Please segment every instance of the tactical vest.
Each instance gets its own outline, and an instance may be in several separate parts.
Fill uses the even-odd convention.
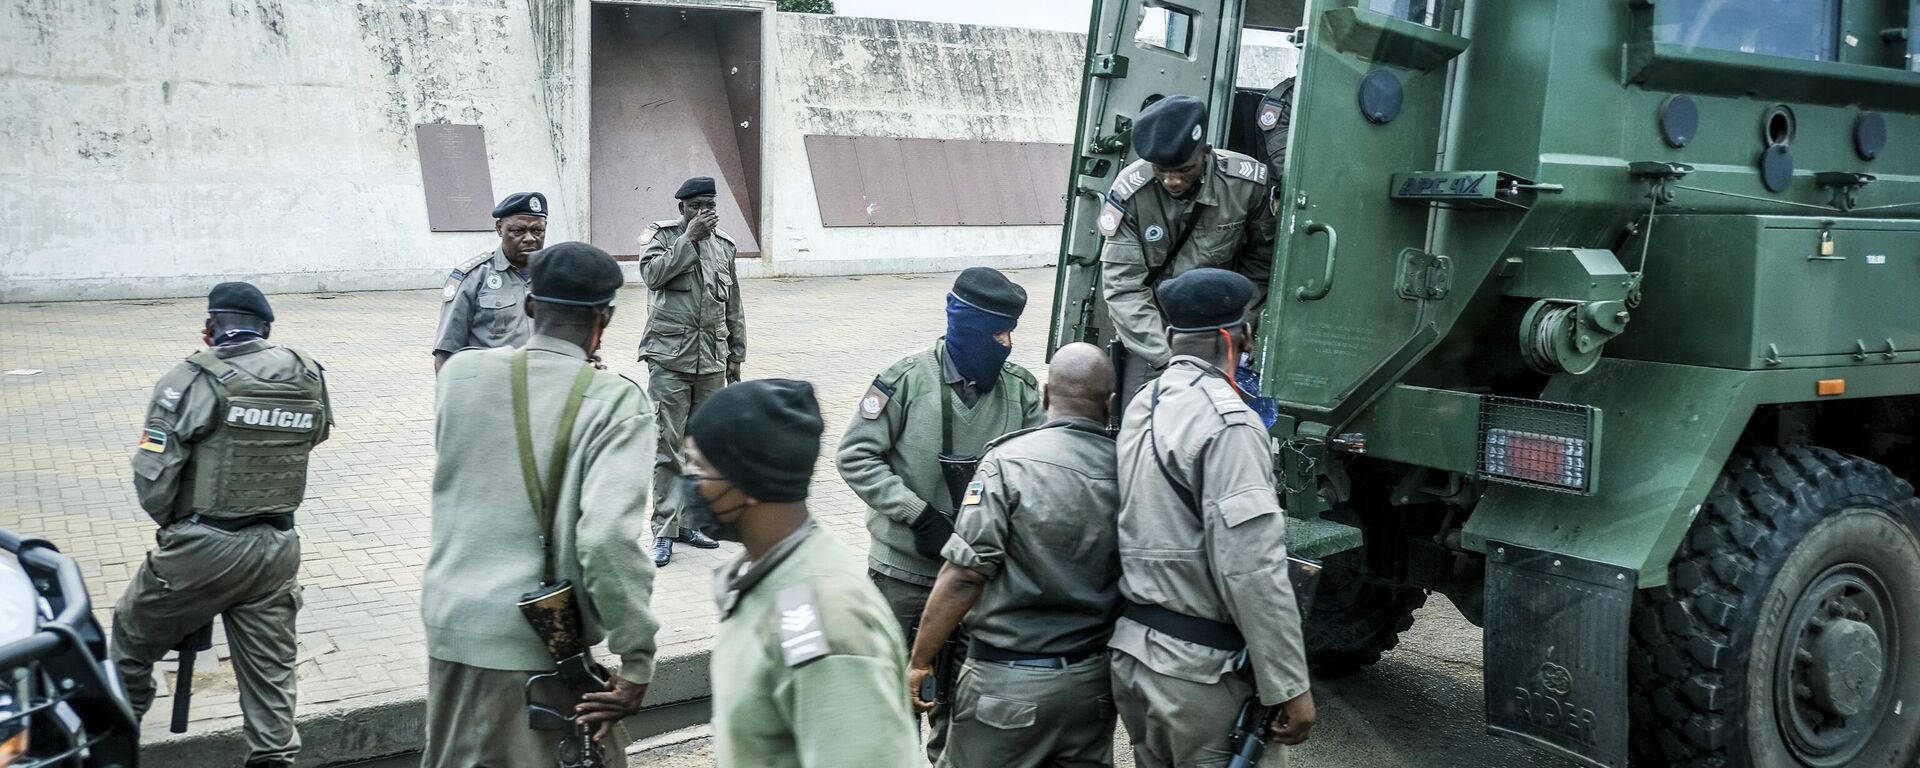
[[[218,399],[214,430],[194,447],[193,460],[183,478],[181,498],[190,504],[190,513],[223,518],[234,518],[294,512],[304,498],[309,455],[326,418],[320,369],[307,355],[288,349],[300,360],[302,374],[290,381],[267,381],[229,364],[206,349],[195,353],[186,360],[207,373]]]

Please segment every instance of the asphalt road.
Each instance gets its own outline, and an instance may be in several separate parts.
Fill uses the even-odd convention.
[[[1397,768],[1404,766],[1480,766],[1484,768],[1573,768],[1573,763],[1555,758],[1537,748],[1485,734],[1481,685],[1481,634],[1442,597],[1435,596],[1398,648],[1373,667],[1353,677],[1315,682],[1320,721],[1308,744],[1293,751],[1294,767]],[[710,740],[704,727],[658,737],[642,744],[629,763],[648,768],[704,768],[715,765]],[[1116,732],[1116,765],[1125,768],[1133,766],[1123,728]]]

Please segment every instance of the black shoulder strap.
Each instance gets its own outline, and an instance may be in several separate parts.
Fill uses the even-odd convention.
[[[1195,492],[1179,479],[1167,466],[1158,445],[1154,424],[1161,391],[1161,380],[1156,379],[1151,393],[1149,416],[1146,428],[1155,464],[1176,495],[1196,520],[1203,522],[1204,518]],[[1203,468],[1196,464],[1195,473],[1204,484]]]
[[[1200,206],[1197,201],[1190,206],[1182,222],[1181,231],[1174,235],[1165,259],[1158,267],[1150,267],[1145,285],[1150,289],[1158,284],[1161,278],[1174,262],[1196,228]]]

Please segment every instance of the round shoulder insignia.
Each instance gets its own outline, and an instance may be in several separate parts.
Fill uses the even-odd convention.
[[[498,289],[502,286],[502,279],[498,273],[488,274],[486,282],[487,288],[491,290]]]
[[[1156,242],[1162,239],[1164,235],[1164,230],[1161,226],[1157,225],[1150,225],[1145,229],[1144,234],[1145,240],[1149,242]]]
[[[1101,214],[1099,221],[1099,227],[1105,231],[1112,231],[1116,229],[1118,224],[1117,217],[1112,211],[1108,211]]]
[[[882,408],[882,404],[878,396],[870,394],[862,399],[860,405],[862,412],[869,417],[877,416]]]
[[[1277,108],[1272,106],[1267,106],[1261,110],[1258,119],[1259,126],[1265,129],[1271,129],[1277,125],[1279,118],[1279,113]]]
[[[450,301],[456,296],[461,283],[457,280],[451,280],[443,287],[443,301]]]

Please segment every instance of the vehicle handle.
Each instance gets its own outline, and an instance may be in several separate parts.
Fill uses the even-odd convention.
[[[1308,237],[1317,232],[1325,232],[1328,242],[1322,278],[1318,287],[1311,287],[1311,282],[1296,289],[1296,297],[1300,302],[1321,300],[1329,294],[1335,273],[1335,260],[1337,252],[1337,232],[1331,225],[1315,222],[1307,222],[1304,231]]]

